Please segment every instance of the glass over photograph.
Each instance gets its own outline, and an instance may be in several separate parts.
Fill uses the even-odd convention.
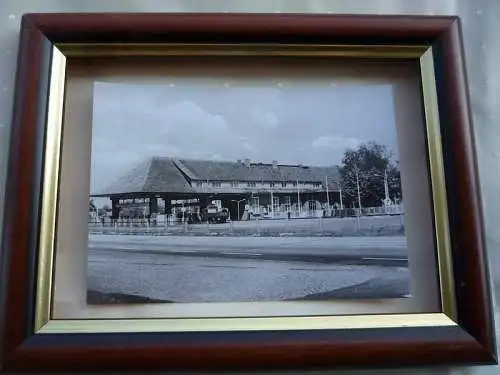
[[[88,219],[87,304],[295,301],[400,298],[410,297],[410,275],[396,131],[393,87],[384,84],[230,79],[173,77],[169,83],[145,84],[141,83],[95,82],[93,92],[91,175]]]

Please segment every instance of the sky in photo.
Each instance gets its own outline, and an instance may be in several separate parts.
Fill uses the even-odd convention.
[[[339,164],[346,149],[353,148],[364,142],[375,141],[385,145],[397,156],[392,86],[388,85],[362,84],[333,84],[328,82],[302,83],[261,82],[257,85],[251,81],[228,84],[221,80],[213,81],[200,81],[176,79],[170,83],[152,84],[98,82],[94,83],[91,178],[91,192],[103,188],[138,163],[149,157],[160,156],[200,159],[227,160],[249,159],[255,162],[273,162],[324,166]]]

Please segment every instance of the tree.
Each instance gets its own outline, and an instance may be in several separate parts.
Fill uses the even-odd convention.
[[[345,207],[358,207],[361,202],[361,207],[374,207],[381,206],[385,197],[385,176],[387,176],[387,181],[389,189],[389,195],[391,199],[397,198],[401,200],[400,174],[398,165],[392,161],[392,154],[385,146],[372,142],[360,145],[356,150],[347,150],[344,154],[340,171],[342,182],[342,193]],[[358,195],[358,186],[359,188],[359,198]]]

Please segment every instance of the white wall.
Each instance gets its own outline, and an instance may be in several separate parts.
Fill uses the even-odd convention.
[[[28,12],[76,11],[87,12],[117,11],[140,12],[216,12],[220,11],[241,12],[277,12],[346,13],[395,13],[418,14],[459,14],[464,20],[465,46],[475,129],[478,145],[478,153],[480,165],[482,193],[485,211],[485,220],[488,232],[487,243],[491,265],[500,263],[500,231],[496,230],[500,218],[500,71],[497,67],[500,59],[500,37],[496,36],[500,14],[500,0],[492,0],[309,0],[254,0],[250,1],[234,0],[213,0],[209,1],[189,0],[109,0],[91,1],[69,0],[0,0],[0,203],[4,198],[4,188],[15,74],[19,23],[22,14]],[[500,374],[500,366],[494,367],[437,368],[398,370],[389,371],[380,370],[345,372],[351,374],[476,374],[487,375]],[[500,269],[492,268],[496,294],[500,292]],[[499,302],[496,309],[500,312]]]

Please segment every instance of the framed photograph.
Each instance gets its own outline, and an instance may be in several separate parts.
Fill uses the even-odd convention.
[[[461,40],[459,17],[259,14],[108,14],[26,14],[22,21],[2,244],[3,308],[1,334],[2,367],[5,371],[134,370],[217,370],[497,363],[476,161]]]

